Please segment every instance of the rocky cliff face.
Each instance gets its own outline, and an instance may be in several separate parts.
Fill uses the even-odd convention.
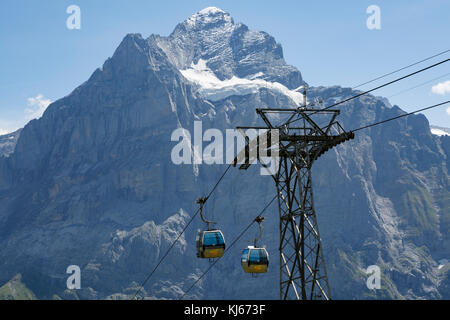
[[[258,124],[255,108],[295,106],[298,87],[304,83],[299,71],[284,62],[281,46],[268,34],[249,30],[245,25],[235,23],[228,14],[217,8],[207,8],[178,25],[169,37],[153,35],[146,39],[137,34],[127,35],[111,58],[83,84],[66,97],[51,104],[41,119],[32,121],[21,131],[14,153],[0,159],[0,283],[4,283],[20,272],[22,280],[39,298],[66,297],[66,268],[74,263],[82,269],[82,289],[76,292],[78,297],[88,299],[129,298],[152,269],[196,210],[195,199],[206,194],[224,171],[225,165],[174,165],[171,160],[171,133],[180,126],[193,132],[193,120],[201,120],[204,128],[230,129],[240,125]],[[354,140],[341,145],[319,158],[313,170],[315,200],[333,298],[449,298],[447,264],[439,262],[449,257],[450,191],[448,176],[450,153],[450,137],[432,135],[426,117],[417,115],[359,132]],[[189,294],[189,298],[218,299],[277,299],[279,294],[278,245],[278,213],[275,204],[267,213],[263,239],[272,258],[269,273],[254,279],[243,273],[239,264],[240,252],[258,231],[251,229]],[[208,202],[206,211],[219,225],[230,243],[276,193],[271,177],[261,177],[256,166],[246,171],[232,170]],[[209,265],[195,257],[195,233],[203,225],[196,219],[146,286],[143,294],[149,298],[178,298]],[[398,106],[391,107],[381,98],[365,96],[343,105],[339,120],[347,130],[403,113]],[[325,104],[355,94],[351,89],[336,87],[310,89],[310,99],[319,96],[325,99]],[[382,270],[382,290],[367,290],[365,268],[377,264]],[[230,93],[218,99],[208,99],[205,77]]]
[[[2,135],[0,137],[0,156],[7,157],[13,152],[19,136],[20,136],[21,129],[20,129],[16,131],[8,134]]]

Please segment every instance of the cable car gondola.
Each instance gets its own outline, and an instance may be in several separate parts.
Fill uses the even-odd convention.
[[[244,272],[249,273],[266,273],[268,270],[269,261],[268,254],[265,248],[256,248],[253,246],[248,246],[248,248],[243,250],[241,260],[241,264]]]
[[[225,249],[225,242],[223,234],[220,230],[207,230],[203,231],[199,231],[196,241],[197,245],[197,257],[202,258],[219,258],[223,256]]]
[[[241,258],[241,265],[245,273],[265,273],[268,271],[269,261],[269,256],[267,250],[263,247],[258,247],[257,242],[262,236],[262,226],[261,224],[264,219],[263,217],[258,217],[254,220],[259,224],[260,229],[260,233],[259,237],[254,240],[254,246],[249,246],[243,250]]]
[[[212,222],[205,219],[203,215],[203,206],[206,201],[206,198],[201,198],[196,201],[200,204],[200,214],[202,221],[207,224],[207,230],[199,230],[196,238],[197,256],[199,258],[205,258],[209,259],[214,258],[219,258],[223,256],[225,249],[225,241],[223,233],[217,229],[210,229],[210,224],[215,224],[215,222]]]

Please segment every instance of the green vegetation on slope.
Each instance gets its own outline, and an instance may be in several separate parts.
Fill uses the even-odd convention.
[[[409,235],[416,238],[417,243],[415,244],[421,245],[424,241],[423,237],[426,236],[436,239],[438,238],[439,231],[438,222],[438,218],[436,210],[433,205],[432,197],[428,191],[416,185],[413,189],[406,190],[400,197],[402,200],[401,207],[404,214],[403,218],[409,223],[408,231]]]
[[[28,289],[24,283],[21,282],[22,278],[20,274],[18,274],[8,282],[0,288],[0,300],[35,300],[37,299],[35,295],[32,291]]]

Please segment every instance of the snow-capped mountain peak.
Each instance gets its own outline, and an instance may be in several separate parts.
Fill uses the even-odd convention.
[[[198,14],[203,15],[207,15],[220,13],[227,14],[225,11],[219,8],[215,7],[207,7],[198,12]]]
[[[196,13],[178,25],[169,37],[153,36],[153,39],[166,55],[171,63],[179,70],[189,70],[194,65],[198,66],[200,60],[204,61],[207,68],[222,82],[233,78],[246,79],[260,79],[268,82],[281,84],[290,90],[297,88],[304,83],[300,71],[285,62],[281,45],[270,35],[263,31],[252,30],[242,23],[235,23],[230,14],[221,9],[214,7],[208,7]]]
[[[208,7],[196,13],[190,17],[185,21],[185,24],[192,27],[203,27],[204,25],[211,24],[225,23],[226,24],[235,24],[230,14],[219,8],[215,7]]]

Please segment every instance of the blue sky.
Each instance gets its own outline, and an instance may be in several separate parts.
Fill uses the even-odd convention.
[[[0,6],[0,133],[11,131],[23,125],[30,119],[39,115],[50,101],[54,101],[66,95],[83,82],[110,57],[126,33],[140,33],[146,37],[153,33],[164,35],[169,35],[176,25],[194,13],[208,6],[216,6],[230,13],[236,22],[243,22],[252,29],[265,31],[272,35],[282,44],[286,61],[299,69],[310,85],[333,85],[352,86],[450,48],[450,0],[346,1],[273,1],[241,0],[213,1],[89,0],[39,0],[2,0]],[[408,111],[450,99],[450,91],[443,94],[432,93],[431,86],[450,80],[450,62],[373,94],[387,97],[393,96],[390,101]],[[66,28],[67,7],[74,4],[81,8],[81,30],[70,30]],[[381,10],[381,30],[369,30],[366,26],[367,15],[366,10],[369,5],[378,5]],[[446,106],[425,113],[432,124],[450,127],[450,110],[446,113]],[[448,53],[404,72],[360,88],[366,89],[425,66],[450,57]],[[414,90],[399,94],[395,94],[435,78],[440,78]]]

